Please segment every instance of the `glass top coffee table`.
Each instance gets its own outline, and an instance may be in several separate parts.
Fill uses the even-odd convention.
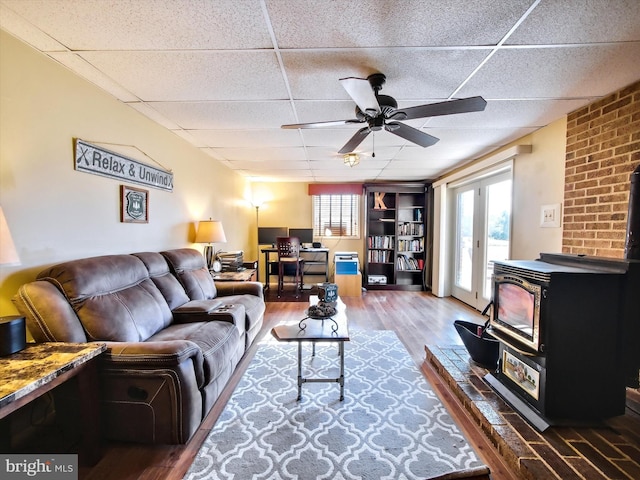
[[[308,316],[298,322],[278,325],[272,329],[272,334],[278,341],[287,342],[298,342],[298,354],[297,377],[298,393],[297,400],[301,400],[302,383],[316,383],[320,382],[339,383],[340,387],[340,401],[344,400],[344,342],[349,341],[348,324],[345,312],[346,307],[339,298],[335,305],[336,313],[327,318],[312,318]],[[307,378],[302,376],[302,342],[312,342],[312,356],[315,355],[315,342],[338,342],[340,369],[338,378]],[[317,296],[310,296],[310,305],[318,305],[318,300]]]

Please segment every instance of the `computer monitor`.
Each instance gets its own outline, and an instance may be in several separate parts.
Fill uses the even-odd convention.
[[[309,244],[313,243],[313,228],[289,228],[289,236],[299,238],[301,244]]]
[[[275,246],[277,241],[277,237],[288,237],[288,227],[258,227],[258,245],[270,245]]]

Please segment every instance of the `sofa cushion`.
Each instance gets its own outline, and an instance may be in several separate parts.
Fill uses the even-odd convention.
[[[88,340],[125,341],[145,341],[152,335],[170,324],[172,319],[172,315],[168,305],[158,288],[149,278],[147,269],[140,259],[131,255],[111,255],[76,260],[53,266],[41,272],[37,278],[54,284],[66,297],[76,313],[85,330]]]
[[[252,295],[228,295],[230,296],[217,297],[225,303],[223,304],[238,304],[244,306],[246,322],[244,326],[245,331],[252,331],[256,325],[261,324],[262,322],[265,309],[265,304],[262,298]]]
[[[186,340],[195,343],[200,349],[202,353],[204,377],[204,383],[208,384],[217,378],[227,367],[228,360],[238,348],[238,344],[244,341],[235,325],[222,321],[211,321],[180,324],[174,324],[164,329],[153,336],[148,340],[153,342],[173,340]]]
[[[171,274],[169,266],[165,258],[160,254],[156,252],[141,252],[132,254],[141,260],[145,265],[151,279],[161,292],[168,304],[170,309],[172,310],[186,303],[190,300],[182,286],[175,277]]]
[[[203,300],[215,298],[217,294],[215,285],[205,263],[204,257],[197,250],[185,248],[160,252],[166,259],[172,272],[182,285],[187,294],[191,300]]]

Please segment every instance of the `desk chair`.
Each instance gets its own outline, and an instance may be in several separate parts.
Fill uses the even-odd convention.
[[[295,266],[295,276],[296,298],[299,298],[299,292],[303,287],[303,271],[304,261],[300,256],[300,240],[296,237],[277,237],[276,245],[278,254],[278,299],[281,295],[284,287],[284,278],[286,270],[292,270]]]

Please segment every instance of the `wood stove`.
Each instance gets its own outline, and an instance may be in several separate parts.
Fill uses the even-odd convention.
[[[490,333],[500,341],[500,355],[497,370],[485,377],[488,383],[535,427],[541,431],[555,424],[580,424],[597,422],[624,413],[626,392],[625,385],[637,384],[640,365],[638,342],[640,327],[640,261],[557,254],[541,254],[540,259],[533,261],[501,261],[494,264],[493,287],[493,306],[490,322]]]

